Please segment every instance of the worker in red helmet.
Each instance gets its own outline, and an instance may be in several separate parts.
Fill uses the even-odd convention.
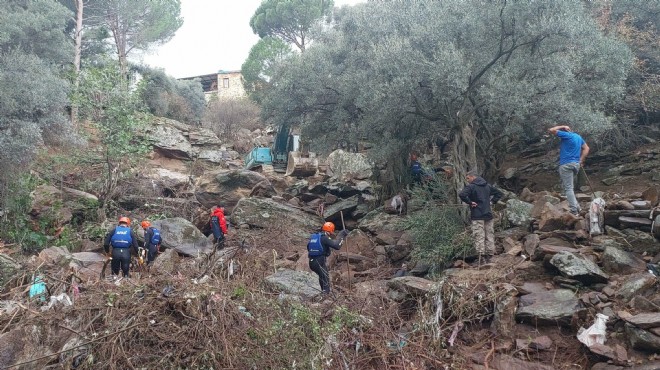
[[[307,246],[310,269],[316,273],[319,277],[319,281],[323,294],[330,294],[330,282],[329,275],[326,264],[326,258],[330,256],[332,249],[339,250],[344,240],[348,234],[348,230],[342,230],[339,234],[339,240],[334,240],[329,237],[335,233],[335,225],[331,222],[325,222],[322,227],[320,232],[311,235]]]
[[[113,278],[116,278],[119,274],[119,270],[121,269],[124,277],[128,278],[131,259],[131,253],[130,248],[132,247],[136,255],[138,252],[138,248],[137,237],[134,231],[130,227],[130,219],[127,217],[121,217],[119,220],[118,226],[108,232],[104,241],[104,249],[106,253],[110,253],[110,246],[112,246],[112,256],[111,267]]]

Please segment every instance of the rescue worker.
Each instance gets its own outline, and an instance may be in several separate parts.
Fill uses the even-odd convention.
[[[224,212],[224,208],[218,205],[212,209],[211,216],[210,224],[215,240],[214,242],[216,246],[221,248],[224,246],[225,236],[227,233],[227,226],[225,217]]]
[[[110,251],[109,249],[112,245],[112,256],[111,267],[113,278],[116,278],[119,274],[119,270],[121,269],[124,277],[128,278],[131,259],[131,255],[130,248],[133,247],[134,252],[138,254],[138,248],[137,237],[134,231],[131,230],[130,225],[131,220],[127,217],[120,217],[118,226],[116,227],[107,234],[104,241],[104,249],[107,255]]]
[[[344,240],[348,234],[348,230],[342,230],[339,235],[339,241],[329,238],[335,231],[335,225],[331,222],[325,222],[322,227],[321,232],[315,233],[311,235],[307,246],[310,269],[318,275],[322,292],[325,294],[330,294],[330,282],[329,275],[326,264],[326,258],[330,256],[332,249],[339,250]]]
[[[147,267],[155,260],[155,255],[159,252],[162,239],[160,231],[156,228],[151,225],[150,221],[145,220],[141,222],[141,226],[144,231],[144,246],[147,251]]]

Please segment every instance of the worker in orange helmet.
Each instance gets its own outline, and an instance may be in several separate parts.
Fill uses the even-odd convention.
[[[130,248],[132,247],[135,253],[138,253],[137,237],[134,231],[130,227],[130,219],[127,217],[120,217],[118,226],[108,232],[104,241],[104,249],[107,255],[110,251],[109,249],[112,245],[112,256],[111,267],[113,278],[116,278],[119,274],[119,270],[121,269],[124,277],[128,278],[131,259],[131,255]]]
[[[335,230],[335,225],[331,222],[325,222],[322,227],[320,232],[312,234],[307,245],[310,269],[316,273],[319,277],[319,281],[323,294],[330,294],[330,282],[329,275],[326,264],[326,258],[330,256],[332,249],[339,250],[344,240],[348,234],[348,231],[344,229],[339,234],[339,241],[331,239],[330,236],[334,234]]]
[[[154,261],[155,257],[159,250],[162,242],[162,237],[159,229],[156,228],[151,225],[150,221],[146,220],[141,221],[141,226],[144,231],[144,246],[147,251],[147,267]]]

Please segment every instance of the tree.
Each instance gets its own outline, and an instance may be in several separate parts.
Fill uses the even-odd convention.
[[[283,62],[286,58],[292,55],[292,50],[290,46],[281,40],[277,38],[267,36],[259,40],[251,49],[248,57],[241,67],[244,88],[250,97],[256,102],[261,101],[261,93],[270,85],[270,81],[278,64]]]
[[[177,120],[191,124],[196,124],[200,122],[206,108],[206,102],[202,86],[199,81],[178,80],[165,74],[163,70],[140,67],[135,70],[144,76],[140,83],[139,94],[141,98],[152,114]]]
[[[102,171],[94,186],[98,194],[101,207],[100,214],[104,215],[106,206],[117,194],[117,187],[119,180],[126,177],[133,161],[137,160],[136,155],[145,154],[150,148],[148,144],[140,134],[145,125],[147,116],[137,94],[128,90],[118,64],[107,62],[103,66],[84,69],[81,73],[80,86],[74,97],[76,103],[80,108],[81,117],[90,120],[97,130],[100,144],[84,152],[81,161],[93,166],[100,166]]]
[[[316,144],[335,144],[339,141],[355,142],[365,139],[377,144],[378,156],[392,159],[405,157],[414,143],[443,137],[449,141],[449,155],[455,168],[454,187],[460,188],[466,171],[475,169],[492,174],[499,169],[509,137],[528,131],[542,131],[554,122],[568,122],[578,130],[594,131],[611,124],[603,109],[607,104],[620,98],[624,91],[624,82],[631,64],[631,53],[625,45],[600,33],[593,19],[579,2],[519,2],[475,0],[458,0],[368,3],[349,8],[333,29],[318,37],[313,47],[280,68],[264,101],[264,114],[276,122],[288,122],[305,118],[305,136],[317,138]]]
[[[64,114],[68,102],[67,95],[70,86],[66,79],[62,78],[63,66],[69,63],[72,50],[71,45],[65,33],[67,10],[57,3],[49,0],[7,0],[0,9],[0,159],[0,200],[5,201],[5,190],[11,181],[17,180],[17,176],[29,166],[35,153],[42,143],[59,143],[73,141],[75,136]]]
[[[98,0],[88,6],[88,10],[92,13],[91,17],[108,29],[112,35],[118,57],[121,73],[126,76],[128,68],[127,57],[134,49],[143,49],[169,41],[180,27],[183,21],[180,15],[180,0],[156,0],[142,1],[120,0]]]
[[[250,20],[250,25],[254,32],[262,38],[269,36],[279,38],[285,42],[296,45],[300,51],[304,51],[309,40],[309,33],[313,26],[323,17],[328,15],[333,8],[334,4],[334,0],[264,0]]]

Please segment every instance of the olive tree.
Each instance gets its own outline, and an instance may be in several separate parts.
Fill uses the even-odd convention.
[[[403,158],[415,141],[439,138],[446,138],[450,158],[455,167],[454,186],[461,187],[463,174],[470,169],[496,172],[509,138],[528,132],[538,132],[557,122],[567,122],[579,130],[599,130],[611,124],[603,109],[610,102],[620,98],[624,91],[624,82],[631,64],[631,53],[623,43],[603,35],[586,9],[577,1],[545,2],[528,2],[472,0],[427,0],[361,4],[348,9],[332,29],[317,37],[314,45],[279,69],[264,102],[265,115],[278,123],[304,118],[306,136],[317,138],[313,144],[321,145],[347,141],[368,140],[376,144],[378,157]]]

